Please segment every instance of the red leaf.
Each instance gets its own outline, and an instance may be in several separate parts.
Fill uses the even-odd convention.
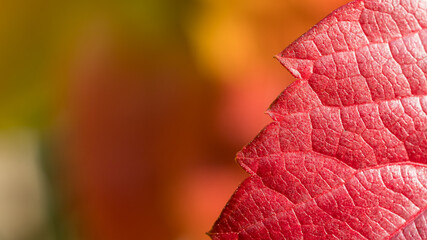
[[[251,176],[242,183],[230,200],[209,234],[214,239],[427,239],[427,47],[427,0],[356,0],[335,11],[280,53],[276,57],[298,80],[286,89],[271,106],[268,112],[274,120],[253,141],[237,154],[237,161]]]

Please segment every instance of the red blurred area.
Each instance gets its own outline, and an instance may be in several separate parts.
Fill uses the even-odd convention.
[[[153,239],[194,238],[188,230],[198,226],[198,238],[202,238],[220,211],[221,206],[244,176],[242,172],[230,170],[235,149],[222,142],[216,131],[214,110],[216,104],[213,98],[217,93],[214,85],[208,84],[190,67],[191,59],[180,51],[168,51],[166,56],[146,49],[133,50],[133,45],[124,47],[115,33],[116,29],[107,22],[96,22],[85,30],[84,38],[79,41],[70,73],[70,158],[66,164],[75,208],[84,239]]]
[[[64,4],[65,15],[56,14],[58,23],[52,29],[59,28],[51,69],[52,78],[66,80],[60,87],[57,123],[64,140],[57,171],[62,175],[60,192],[66,204],[65,214],[73,219],[79,239],[97,240],[138,239],[175,239],[185,240],[208,239],[206,235],[229,197],[246,175],[233,161],[236,152],[252,139],[270,120],[263,112],[275,98],[293,79],[272,57],[331,11],[349,1],[339,0],[318,1],[312,0],[264,1],[189,0],[185,1],[160,0],[156,2],[144,1],[125,1],[120,4],[109,2],[101,6],[80,1]]]

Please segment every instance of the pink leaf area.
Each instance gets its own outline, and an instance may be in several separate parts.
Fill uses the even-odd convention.
[[[275,57],[298,79],[279,95],[267,112],[274,121],[259,133],[257,137],[237,154],[237,162],[251,175],[239,186],[209,233],[213,240],[280,239],[385,239],[418,240],[427,239],[427,21],[427,0],[357,0],[337,9]]]

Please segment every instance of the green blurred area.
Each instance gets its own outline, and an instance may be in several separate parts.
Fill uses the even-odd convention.
[[[112,22],[124,42],[123,46],[129,50],[142,51],[152,57],[165,60],[171,52],[182,51],[182,46],[185,46],[185,39],[182,29],[182,20],[190,9],[191,2],[187,1],[43,1],[2,1],[0,12],[0,70],[2,74],[0,82],[0,128],[7,128],[20,126],[45,127],[51,123],[50,118],[58,106],[58,100],[64,92],[65,76],[61,76],[61,69],[64,70],[75,47],[76,38],[83,27],[98,18],[103,18]]]

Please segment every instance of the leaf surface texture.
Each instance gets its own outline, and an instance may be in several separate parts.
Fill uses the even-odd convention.
[[[257,137],[237,154],[237,161],[250,175],[239,187],[226,206],[209,234],[213,240],[280,239],[427,239],[427,41],[427,0],[356,0],[338,9],[324,19],[275,57],[298,79],[280,94],[267,111],[274,121],[259,133]]]

